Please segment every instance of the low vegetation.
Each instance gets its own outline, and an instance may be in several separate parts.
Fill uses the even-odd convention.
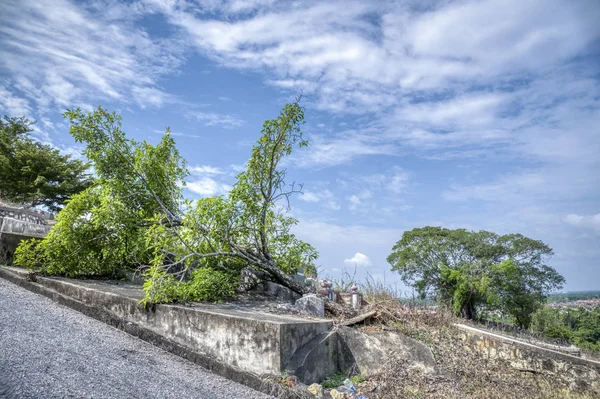
[[[373,377],[376,382],[384,383],[381,392],[372,397],[381,398],[516,398],[590,398],[595,397],[589,386],[581,388],[570,387],[567,381],[548,375],[520,370],[509,365],[507,361],[499,359],[487,359],[480,354],[466,347],[461,337],[462,333],[452,324],[458,321],[453,315],[445,312],[424,312],[417,308],[402,314],[398,320],[387,325],[424,343],[431,349],[441,372],[438,376],[426,377],[417,373],[411,373],[404,368],[400,360],[392,361],[381,374]]]
[[[587,384],[574,384],[567,373],[560,375],[516,368],[507,361],[499,358],[488,358],[465,344],[463,338],[464,332],[454,326],[462,320],[450,311],[438,310],[433,312],[431,306],[423,306],[411,301],[403,304],[396,298],[386,297],[386,292],[375,296],[381,299],[368,305],[368,309],[377,311],[376,316],[358,328],[370,333],[385,331],[392,331],[404,334],[422,342],[432,351],[438,368],[438,373],[425,375],[417,369],[407,367],[406,360],[392,355],[378,372],[367,377],[362,376],[355,384],[361,393],[370,399],[415,398],[470,398],[474,399],[503,398],[537,398],[541,399],[576,398],[585,399],[598,398],[599,392],[591,385],[594,381],[587,381]],[[334,375],[322,383],[324,387],[340,386],[347,375]]]

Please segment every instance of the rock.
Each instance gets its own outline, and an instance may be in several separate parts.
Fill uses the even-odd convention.
[[[308,294],[297,300],[295,304],[300,313],[306,314],[311,316],[320,317],[324,317],[324,304],[323,300],[319,298],[314,294]]]
[[[300,295],[296,293],[288,288],[273,282],[269,281],[266,284],[266,292],[270,295],[286,301],[292,301],[300,298]]]
[[[311,385],[306,389],[309,391],[309,392],[318,398],[322,398],[323,396],[323,387],[319,384],[315,383]]]
[[[337,331],[338,337],[338,360],[340,369],[345,370],[355,366],[358,372],[367,376],[377,373],[391,356],[404,360],[407,368],[416,369],[424,373],[436,373],[436,361],[430,349],[423,343],[402,334],[385,331],[377,332],[364,332],[356,329],[345,327],[339,327]]]
[[[237,291],[244,292],[249,291],[257,288],[264,280],[264,273],[257,271],[250,267],[248,267],[241,270],[241,281]]]
[[[350,392],[344,387],[340,387],[338,388],[332,389],[330,392],[332,399],[352,399],[354,395]]]

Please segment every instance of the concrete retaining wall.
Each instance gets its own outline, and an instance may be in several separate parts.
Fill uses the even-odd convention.
[[[513,367],[528,371],[550,373],[570,384],[576,386],[600,382],[600,362],[585,359],[538,346],[497,334],[486,332],[479,329],[464,325],[455,325],[464,332],[461,337],[469,349],[474,350],[491,359],[503,359],[509,362]]]
[[[304,383],[318,382],[338,371],[357,367],[362,372],[374,371],[389,347],[400,352],[417,367],[428,373],[435,372],[435,360],[429,349],[421,343],[400,335],[391,337],[387,333],[371,335],[359,334],[350,328],[334,330],[330,320],[311,320],[295,317],[247,311],[228,305],[201,305],[197,306],[155,305],[148,309],[142,307],[139,302],[143,295],[141,287],[125,283],[74,280],[34,276],[20,268],[0,267],[0,277],[125,331],[194,362],[221,375],[261,391],[281,397],[305,397],[306,392],[301,389],[291,392],[277,383],[278,376],[289,371]],[[551,373],[573,385],[586,385],[600,380],[600,362],[590,361],[463,325],[456,325],[463,331],[462,338],[468,348],[489,358],[504,359],[515,367],[529,371]]]
[[[0,267],[0,277],[8,280],[114,326],[180,355],[224,376],[265,392],[273,394],[266,382],[269,375],[279,375],[283,373],[296,351],[317,336],[332,329],[332,321],[311,320],[287,316],[245,311],[221,305],[180,306],[176,305],[155,305],[148,309],[143,308],[139,301],[144,294],[138,286],[95,281],[81,281],[58,278],[36,277],[34,282],[28,272],[19,268]]]
[[[39,224],[13,218],[6,216],[8,217],[0,217],[0,264],[12,264],[15,251],[21,241],[30,238],[42,238],[46,236],[52,227],[45,224]]]

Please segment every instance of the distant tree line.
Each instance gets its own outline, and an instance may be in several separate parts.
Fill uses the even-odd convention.
[[[600,306],[591,309],[587,309],[582,307],[573,308],[569,307],[563,308],[554,308],[547,306],[539,310],[533,315],[530,329],[535,332],[541,333],[545,336],[566,341],[579,347],[596,351],[600,351]]]
[[[555,293],[548,295],[548,303],[561,303],[582,300],[596,299],[600,299],[600,291],[581,291],[577,292]]]

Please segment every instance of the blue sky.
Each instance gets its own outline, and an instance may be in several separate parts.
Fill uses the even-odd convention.
[[[0,6],[0,113],[37,119],[35,136],[79,157],[81,151],[68,134],[68,127],[59,115],[68,107],[91,109],[100,104],[123,114],[125,131],[134,138],[156,142],[170,125],[180,150],[192,168],[186,193],[190,198],[227,193],[245,160],[264,120],[275,117],[283,105],[301,91],[305,94],[307,147],[287,161],[290,179],[304,184],[304,194],[292,199],[292,212],[300,221],[296,233],[319,249],[323,273],[336,277],[345,269],[397,282],[384,259],[405,230],[427,225],[521,233],[548,243],[556,251],[551,263],[567,278],[567,290],[600,289],[600,23],[600,3],[594,0],[396,1],[392,2],[233,0],[159,0],[133,1],[3,0]]]

